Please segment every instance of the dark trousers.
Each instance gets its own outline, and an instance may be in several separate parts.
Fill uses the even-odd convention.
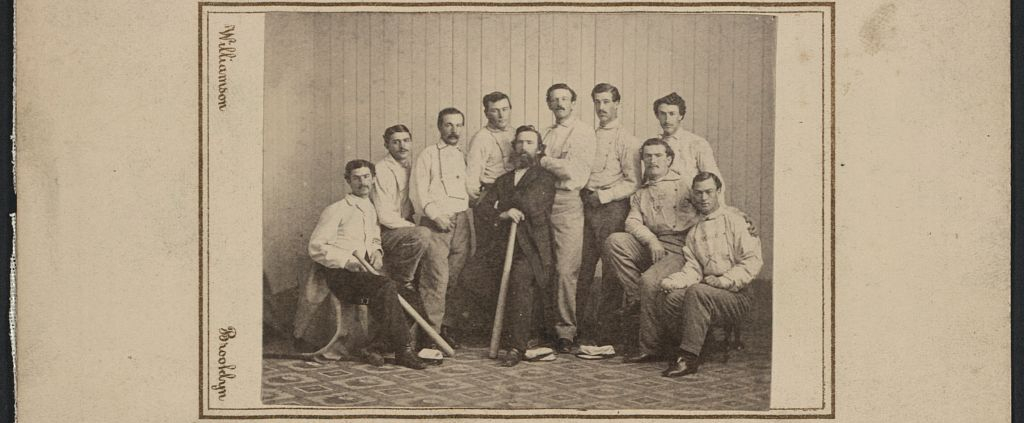
[[[675,290],[665,296],[663,322],[667,323],[668,329],[674,331],[679,340],[678,345],[679,349],[700,356],[709,327],[718,324],[734,324],[744,317],[750,309],[752,298],[749,288],[734,292],[699,283],[683,290]]]
[[[335,296],[342,302],[359,304],[363,303],[367,304],[375,328],[373,338],[380,341],[391,351],[400,352],[409,344],[408,334],[409,330],[404,317],[403,310],[398,300],[395,282],[387,277],[374,275],[362,272],[352,272],[344,269],[324,268],[328,287]]]
[[[584,206],[584,231],[582,259],[576,292],[576,306],[581,336],[593,340],[603,335],[600,321],[601,317],[616,309],[621,301],[621,287],[615,280],[615,272],[610,263],[604,262],[602,266],[602,277],[599,283],[595,283],[595,272],[598,261],[602,255],[602,249],[606,239],[613,233],[624,231],[624,222],[629,212],[629,200],[623,199],[594,207]],[[580,195],[587,195],[591,191],[584,189]]]
[[[554,303],[556,296],[555,280],[551,277],[547,278],[547,283],[540,283],[533,273],[532,267],[526,259],[516,256],[511,267],[506,303],[505,326],[508,346],[517,349],[521,352],[525,351],[530,338],[537,324],[535,317],[541,316],[544,325],[549,328],[553,327],[558,318]]]

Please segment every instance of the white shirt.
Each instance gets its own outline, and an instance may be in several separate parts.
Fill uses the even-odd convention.
[[[413,206],[417,214],[432,219],[442,216],[451,216],[468,208],[468,196],[465,183],[466,175],[465,158],[459,146],[451,146],[442,141],[437,144],[425,148],[420,154],[413,167],[413,173],[410,183],[410,195]]]
[[[344,268],[349,261],[356,261],[353,252],[363,256],[370,256],[375,251],[382,251],[380,233],[376,211],[369,199],[350,194],[345,198],[330,205],[322,212],[317,225],[312,234],[308,246],[308,253],[313,260],[329,268]]]
[[[590,175],[590,170],[593,166],[596,147],[596,138],[594,130],[588,125],[577,119],[571,117],[562,123],[557,123],[546,130],[542,140],[545,145],[545,155],[539,163],[558,178],[557,189],[565,191],[578,191],[586,185]]]
[[[526,168],[522,168],[524,169],[516,169],[514,172],[514,186],[517,186],[520,180],[528,169]]]
[[[376,164],[376,182],[371,192],[370,197],[377,211],[379,223],[386,228],[393,229],[415,226],[412,222],[413,208],[409,195],[409,170],[406,165],[399,162],[390,155]]]

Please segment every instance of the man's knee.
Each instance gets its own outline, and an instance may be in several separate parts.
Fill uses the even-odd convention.
[[[620,259],[629,255],[627,246],[633,242],[633,236],[624,232],[617,232],[608,236],[604,242],[604,246],[605,256],[611,259]]]
[[[699,283],[686,288],[684,296],[681,301],[689,306],[705,304],[719,288],[716,288],[706,284]]]

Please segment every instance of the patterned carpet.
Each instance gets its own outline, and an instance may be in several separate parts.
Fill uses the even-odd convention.
[[[467,339],[455,358],[445,358],[443,364],[418,371],[390,364],[379,368],[357,361],[343,361],[320,363],[296,359],[264,358],[262,400],[267,405],[286,405],[365,408],[410,407],[472,408],[479,409],[708,410],[768,410],[771,375],[771,282],[757,280],[751,285],[754,295],[754,305],[744,324],[742,335],[745,350],[731,352],[727,363],[718,354],[702,365],[696,374],[671,379],[659,376],[666,363],[623,364],[619,357],[602,360],[584,360],[571,355],[561,355],[552,362],[524,362],[513,368],[501,368],[496,360],[486,358],[487,338]],[[265,336],[264,354],[287,353],[291,348],[290,343],[279,337]]]
[[[743,338],[746,350],[731,353],[728,363],[717,360],[704,363],[696,374],[674,379],[660,377],[665,363],[623,364],[620,358],[601,360],[583,360],[570,355],[562,355],[552,362],[525,362],[513,368],[498,367],[497,361],[486,358],[486,347],[466,347],[440,365],[417,371],[389,364],[379,368],[353,361],[322,363],[288,359],[263,359],[263,402],[268,405],[292,405],[338,407],[427,407],[505,409],[532,409],[536,408],[579,409],[765,410],[769,407],[770,369],[770,328],[763,325],[745,328]]]

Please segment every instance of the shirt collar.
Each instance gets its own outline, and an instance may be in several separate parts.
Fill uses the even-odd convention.
[[[720,202],[718,208],[705,216],[704,220],[713,220],[718,218],[724,215],[724,211],[725,207]]]
[[[569,118],[564,121],[565,122],[560,123],[556,121],[552,128],[556,128],[560,126],[566,128],[570,128],[576,124],[577,119],[574,118],[576,117],[570,116]]]
[[[504,130],[493,128],[489,125],[491,124],[489,122],[486,126],[485,124],[485,129],[493,133],[502,133],[509,132],[512,130],[508,127]]]
[[[655,180],[649,180],[645,181],[644,186],[653,185],[661,182],[665,182],[678,181],[683,177],[675,170],[670,168],[669,172],[659,179]]]
[[[437,147],[439,151],[448,148],[453,148],[457,150],[462,151],[461,144],[462,144],[460,139],[460,143],[454,146],[447,144],[444,140],[440,140],[438,144],[436,144]]]
[[[385,162],[390,164],[394,166],[397,166],[403,168],[407,170],[411,167],[411,163],[407,164],[402,162],[400,162],[396,159],[389,153],[385,159]]]
[[[616,118],[610,122],[606,125],[602,126],[599,123],[598,130],[608,130],[615,129],[619,127],[620,127],[620,119]]]
[[[361,209],[359,210],[364,210],[365,206],[370,203],[369,198],[363,198],[351,193],[349,193],[345,198],[349,205],[354,206]]]

